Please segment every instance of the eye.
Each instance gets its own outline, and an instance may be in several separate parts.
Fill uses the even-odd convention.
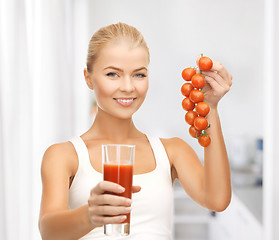
[[[113,77],[117,77],[117,74],[113,72],[109,72],[111,73],[107,73],[106,76]]]
[[[145,78],[147,76],[144,74],[138,73],[134,75],[136,76],[134,77],[139,78]]]

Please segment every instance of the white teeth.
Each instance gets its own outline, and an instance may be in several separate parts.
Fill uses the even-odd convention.
[[[116,99],[117,101],[125,103],[129,103],[133,101],[133,99]]]

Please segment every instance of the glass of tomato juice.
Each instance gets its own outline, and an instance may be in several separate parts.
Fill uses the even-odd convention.
[[[125,191],[122,193],[117,195],[132,199],[132,193],[133,169],[135,154],[135,145],[110,144],[103,144],[102,147],[103,176],[104,180],[113,182],[118,184],[125,188]],[[130,213],[126,215],[128,217],[120,224],[110,224],[104,225],[104,234],[111,236],[125,236],[130,234]]]

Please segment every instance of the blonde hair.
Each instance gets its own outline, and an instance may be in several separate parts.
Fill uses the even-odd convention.
[[[131,45],[131,47],[141,47],[145,48],[148,54],[148,63],[150,59],[149,49],[142,34],[134,27],[124,23],[119,23],[106,26],[101,28],[96,32],[93,35],[90,41],[88,46],[87,63],[87,69],[90,73],[93,65],[98,55],[99,51],[104,47],[109,44],[114,43],[118,41],[124,40],[128,41]]]

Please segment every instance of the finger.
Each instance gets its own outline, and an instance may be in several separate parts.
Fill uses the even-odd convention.
[[[91,195],[94,194],[102,194],[106,192],[117,193],[115,194],[123,193],[125,190],[125,188],[124,188],[118,184],[112,182],[106,181],[101,181],[103,182],[99,182],[91,191]]]
[[[229,86],[233,85],[232,84],[232,76],[227,70],[220,62],[214,61],[213,60],[213,65],[210,71],[203,71],[203,73],[210,72],[216,72],[223,78],[227,81],[228,81]],[[198,57],[196,61],[196,62],[199,67],[199,61],[200,57]],[[197,69],[197,72],[199,72],[199,69]]]
[[[206,81],[210,86],[211,88],[217,90],[215,89],[219,89],[223,87],[213,78],[209,76],[205,76]]]
[[[94,215],[105,215],[109,216],[122,215],[130,213],[132,208],[131,207],[113,206],[105,205],[101,205],[103,206],[95,206],[89,209],[90,212],[94,213]]]
[[[228,81],[227,81],[223,78],[217,73],[216,72],[208,71],[209,72],[204,72],[203,75],[204,75],[206,80],[210,77],[212,79],[216,81],[220,86],[227,87],[229,85]]]
[[[222,85],[221,85],[213,78],[209,76],[205,76],[205,78],[208,84],[209,84],[216,94],[222,96],[230,90],[230,88],[228,84]]]
[[[139,186],[132,186],[132,193],[136,193],[140,191],[141,189],[141,187]]]
[[[95,205],[106,205],[123,206],[131,206],[132,202],[132,200],[131,199],[119,196],[110,194],[101,194],[103,195],[99,195],[95,196],[94,201],[93,199]]]
[[[114,216],[105,216],[93,215],[91,218],[91,222],[94,224],[102,224],[100,225],[109,224],[122,223],[125,219],[126,221],[127,216],[126,215]]]
[[[232,77],[231,75],[223,65],[219,62],[213,62],[213,66],[211,70],[210,71],[216,72],[230,84],[232,83]]]
[[[200,57],[199,57],[196,59],[196,63],[198,67],[199,65],[199,61]],[[200,73],[200,69],[197,67],[198,68],[194,68],[196,69],[196,73]]]

